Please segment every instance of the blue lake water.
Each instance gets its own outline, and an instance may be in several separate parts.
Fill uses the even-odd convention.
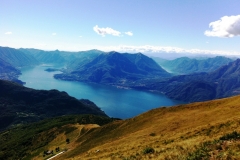
[[[155,108],[163,106],[171,106],[183,103],[179,101],[172,100],[163,95],[159,93],[155,93],[143,91],[128,89],[122,89],[110,86],[95,84],[78,82],[66,81],[58,80],[53,78],[53,75],[61,72],[49,72],[43,71],[52,66],[42,65],[41,66],[31,67],[21,69],[22,75],[18,78],[26,83],[26,87],[37,89],[42,89],[46,90],[55,89],[66,92],[70,95],[78,99],[88,99],[92,101],[104,111],[108,115],[111,117],[116,117],[124,119],[133,117],[149,110]]]

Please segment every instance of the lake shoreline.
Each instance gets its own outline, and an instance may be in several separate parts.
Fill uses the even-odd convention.
[[[19,80],[26,82],[25,86],[30,88],[47,90],[54,89],[67,92],[69,95],[74,97],[78,99],[88,99],[93,102],[99,107],[108,115],[111,117],[117,117],[123,119],[131,118],[149,110],[163,106],[172,106],[180,104],[183,104],[183,102],[173,100],[167,97],[161,93],[158,93],[151,91],[140,90],[128,87],[127,88],[120,86],[107,85],[74,81],[67,81],[59,80],[54,78],[54,74],[60,73],[60,71],[50,72],[44,70],[51,67],[56,68],[48,65],[41,65],[33,67],[26,67],[21,69],[22,74],[19,76]]]

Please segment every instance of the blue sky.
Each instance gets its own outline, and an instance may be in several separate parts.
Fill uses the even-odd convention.
[[[0,0],[0,46],[6,46],[16,48],[35,48],[47,50],[54,50],[79,51],[93,49],[98,49],[106,51],[114,50],[122,52],[154,52],[158,53],[167,52],[189,52],[194,54],[199,53],[228,55],[226,54],[236,54],[240,55],[240,0]]]

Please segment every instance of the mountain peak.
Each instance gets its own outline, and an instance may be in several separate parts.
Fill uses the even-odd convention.
[[[83,65],[79,68],[71,73],[71,75],[66,76],[77,81],[88,81],[100,83],[111,84],[117,84],[123,81],[125,83],[147,78],[156,77],[166,77],[171,75],[164,70],[154,61],[150,58],[140,53],[137,54],[121,53],[114,51],[109,52],[100,55],[87,64]],[[56,75],[55,78],[60,78],[64,75]]]
[[[115,51],[111,51],[106,54],[120,54],[120,53]]]

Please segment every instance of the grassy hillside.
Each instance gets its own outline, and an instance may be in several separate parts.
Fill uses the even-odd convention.
[[[35,124],[15,128],[1,133],[0,136],[0,158],[9,159],[13,159],[21,157],[25,159],[46,159],[61,152],[55,159],[61,160],[69,159],[73,160],[82,159],[112,159],[116,160],[139,159],[189,159],[240,159],[240,114],[239,110],[240,106],[240,96],[234,97],[204,102],[189,104],[166,108],[166,107],[151,110],[136,117],[125,120],[116,120],[105,117],[92,116],[88,115],[84,116],[66,116],[43,121]],[[54,153],[46,154],[43,152],[52,151]]]
[[[78,138],[74,143],[76,147],[69,150],[56,159],[143,159],[199,159],[203,158],[210,159],[211,157],[227,159],[240,159],[240,143],[239,139],[240,125],[240,114],[239,110],[240,104],[240,96],[205,102],[190,104],[167,108],[161,108],[155,109],[133,118],[123,121],[117,121],[92,130],[93,131]]]
[[[59,148],[59,152],[64,150],[68,148],[72,145],[71,142],[73,141],[80,135],[79,132],[85,130],[86,133],[89,128],[95,128],[108,123],[114,120],[114,119],[106,117],[101,116],[87,115],[69,115],[55,118],[47,119],[40,122],[30,124],[14,128],[0,133],[0,160],[24,159],[33,159],[34,156],[39,159],[43,159],[43,152],[47,150],[54,150],[54,153],[56,153],[56,148],[60,147]],[[52,156],[50,155],[45,155],[45,158]],[[96,125],[89,125],[94,124]]]

